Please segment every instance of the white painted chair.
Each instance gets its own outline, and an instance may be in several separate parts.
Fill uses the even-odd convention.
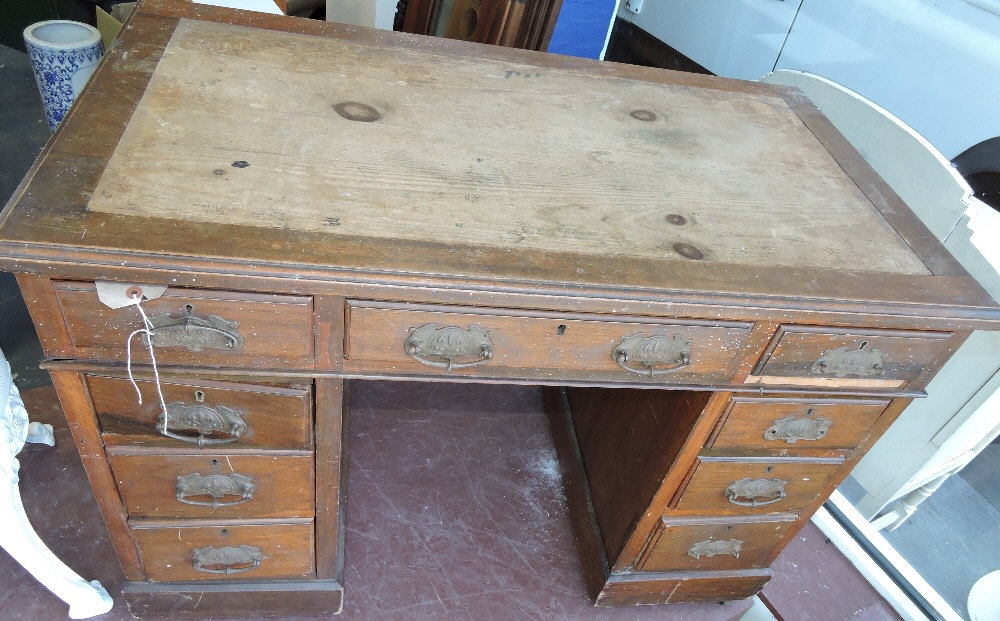
[[[34,531],[24,510],[18,485],[19,463],[16,457],[27,441],[55,445],[51,426],[28,422],[28,415],[13,380],[9,364],[0,350],[0,441],[0,480],[5,481],[5,490],[0,501],[0,546],[47,588],[69,605],[69,617],[75,619],[87,618],[108,612],[113,607],[113,600],[98,581],[86,582],[51,552]]]
[[[1000,333],[976,331],[927,387],[928,398],[915,400],[854,470],[851,477],[864,488],[865,496],[855,505],[862,515],[873,523],[878,528],[896,528],[950,476],[961,469],[1000,433]],[[765,76],[761,81],[800,88],[947,248],[994,298],[1000,299],[1000,244],[1000,214],[974,197],[971,188],[943,156],[928,141],[890,113],[856,93],[822,77],[799,71],[779,70]]]

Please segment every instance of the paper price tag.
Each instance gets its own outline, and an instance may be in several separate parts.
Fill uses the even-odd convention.
[[[131,305],[136,305],[144,301],[155,299],[161,296],[167,287],[158,285],[104,282],[98,281],[96,285],[99,299],[104,304],[112,309],[116,309]]]

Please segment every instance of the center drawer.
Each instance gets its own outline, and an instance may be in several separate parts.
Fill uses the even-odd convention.
[[[609,380],[632,382],[714,384],[730,382],[751,326],[747,323],[616,317],[585,315],[567,316],[540,312],[527,314],[512,311],[427,307],[416,309],[403,305],[350,301],[344,369],[350,372],[492,376],[550,379]]]

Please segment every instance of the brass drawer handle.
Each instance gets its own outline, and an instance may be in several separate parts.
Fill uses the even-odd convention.
[[[238,323],[230,321],[214,315],[199,316],[194,314],[194,306],[188,303],[184,308],[183,314],[178,317],[172,317],[168,314],[155,315],[149,319],[153,329],[151,338],[154,347],[184,347],[190,351],[199,352],[205,349],[239,350],[243,347],[243,338],[238,329]],[[147,336],[143,334],[144,344],[148,345]]]
[[[432,323],[411,329],[403,344],[404,350],[408,355],[424,364],[449,370],[474,366],[489,360],[493,357],[493,344],[488,332],[477,326],[471,326],[465,329],[454,326],[440,326]]]
[[[708,540],[695,543],[687,552],[688,555],[698,560],[703,556],[710,558],[719,555],[730,555],[736,558],[739,558],[743,542],[736,539],[728,540]]]
[[[877,348],[867,349],[868,342],[864,340],[856,350],[846,346],[826,351],[812,364],[810,369],[813,374],[832,375],[839,378],[850,376],[881,376],[884,371],[884,363],[885,353]]]
[[[724,490],[724,494],[729,502],[735,505],[747,507],[757,507],[771,504],[786,498],[785,486],[787,481],[776,479],[759,479],[745,478],[733,482]]]
[[[809,409],[807,413],[801,418],[789,417],[775,420],[763,435],[764,440],[777,441],[783,440],[789,444],[793,444],[800,440],[815,441],[822,439],[828,432],[832,424],[831,420],[821,417],[812,418],[813,409]]]
[[[180,402],[167,404],[167,410],[159,415],[156,428],[161,435],[200,446],[236,442],[249,429],[244,419],[245,410],[221,406],[214,408],[201,404],[187,405]]]
[[[229,575],[249,571],[259,567],[264,558],[261,548],[247,545],[241,545],[237,547],[209,547],[194,549],[192,553],[192,566],[197,571],[207,573]]]
[[[255,491],[255,485],[251,477],[235,473],[231,473],[226,475],[216,474],[202,476],[199,472],[186,475],[178,476],[175,488],[175,496],[178,501],[186,504],[216,508],[239,505],[252,499]],[[236,496],[238,500],[224,501],[219,500],[228,496]],[[191,500],[196,497],[207,496],[212,500]]]
[[[690,347],[694,343],[679,334],[669,337],[658,335],[647,337],[641,333],[632,336],[622,337],[619,344],[612,350],[611,356],[621,368],[634,373],[652,376],[672,372],[690,365],[691,361]]]

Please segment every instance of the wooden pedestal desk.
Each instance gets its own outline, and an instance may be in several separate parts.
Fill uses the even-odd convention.
[[[997,329],[1000,310],[799,91],[782,88],[164,1],[143,3],[5,210],[0,225],[0,268],[16,273],[44,347],[50,372],[127,578],[126,597],[136,614],[327,614],[341,609],[346,396],[348,383],[369,378],[544,385],[588,589],[598,605],[707,601],[750,597],[770,578],[768,564],[972,329]]]

